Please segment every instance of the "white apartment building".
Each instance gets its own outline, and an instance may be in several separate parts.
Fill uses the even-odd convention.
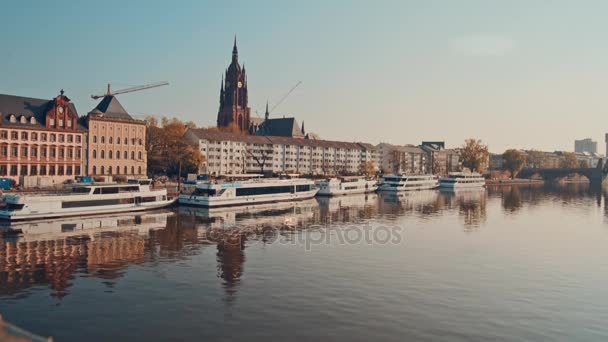
[[[212,175],[220,175],[257,172],[292,173],[311,175],[362,174],[368,161],[378,165],[379,160],[376,150],[371,144],[272,136],[264,136],[244,135],[205,129],[190,129],[186,134],[186,139],[198,145],[201,152],[205,157],[205,162],[202,171]]]
[[[411,174],[423,174],[427,173],[427,153],[419,147],[411,145],[407,146],[394,145],[386,143],[382,143],[377,146],[376,147],[378,155],[380,168],[383,173],[388,174],[398,174],[402,173]]]

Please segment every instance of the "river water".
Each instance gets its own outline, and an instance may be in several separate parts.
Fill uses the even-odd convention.
[[[212,210],[185,207],[143,214],[59,220],[13,225],[23,233],[0,239],[0,313],[7,320],[40,335],[53,336],[56,341],[197,341],[206,340],[245,341],[292,340],[373,341],[508,341],[583,340],[604,341],[608,339],[608,195],[584,185],[560,186],[498,187],[480,191],[428,191],[391,195],[363,195],[243,208]]]

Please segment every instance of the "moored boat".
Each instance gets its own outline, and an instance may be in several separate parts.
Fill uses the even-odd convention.
[[[195,189],[191,194],[181,194],[178,199],[179,203],[182,204],[206,207],[213,207],[230,206],[275,202],[300,200],[314,197],[318,190],[312,180],[299,178],[281,179],[265,179],[257,178],[261,175],[232,175],[231,180],[221,181],[214,181],[198,184]]]
[[[319,189],[317,195],[324,196],[329,196],[353,194],[373,192],[377,190],[377,181],[373,180],[369,180],[363,177],[340,177],[338,178],[331,178],[316,182],[317,186]]]
[[[13,220],[27,220],[45,218],[92,215],[111,213],[132,212],[141,211],[166,207],[173,203],[173,199],[168,198],[166,189],[150,190],[151,179],[140,180],[134,179],[125,184],[105,183],[77,184],[71,185],[68,192],[42,193],[18,193],[4,194],[0,199],[0,219]]]
[[[453,172],[446,177],[442,177],[439,179],[440,187],[442,188],[451,189],[474,188],[480,188],[485,186],[485,180],[481,174],[477,173],[473,173]]]
[[[379,191],[402,191],[423,190],[434,189],[439,186],[438,177],[434,175],[384,175],[378,188]]]

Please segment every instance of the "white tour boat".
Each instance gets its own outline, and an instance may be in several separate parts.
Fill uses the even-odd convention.
[[[21,193],[6,194],[0,197],[0,218],[10,220],[20,220],[59,217],[91,215],[110,213],[131,212],[167,207],[175,201],[168,198],[166,189],[156,190],[150,190],[151,179],[142,180],[132,179],[125,184],[105,183],[75,184],[70,187],[71,192],[45,193]]]
[[[485,186],[485,179],[478,173],[469,173],[455,172],[450,174],[446,177],[441,177],[439,180],[441,188],[453,189],[470,188],[479,188]]]
[[[206,207],[216,207],[287,201],[292,201],[306,199],[314,197],[318,190],[312,180],[296,178],[286,179],[266,179],[258,178],[262,175],[232,175],[228,177],[233,180],[219,181],[214,181],[198,184],[195,189],[191,194],[181,194],[178,199],[179,203],[182,204]]]
[[[384,175],[378,189],[380,191],[400,191],[423,190],[434,189],[439,186],[438,177],[434,175]]]
[[[319,190],[317,195],[328,196],[341,195],[367,193],[376,191],[377,187],[377,181],[365,179],[364,177],[342,177],[338,178],[333,178],[315,182]]]

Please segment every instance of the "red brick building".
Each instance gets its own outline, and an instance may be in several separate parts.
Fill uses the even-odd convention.
[[[26,183],[30,185],[46,185],[54,183],[60,183],[67,179],[72,179],[83,172],[83,150],[85,128],[79,125],[78,114],[74,105],[62,90],[60,95],[51,100],[40,99],[0,94],[0,177],[9,177],[20,183]]]

